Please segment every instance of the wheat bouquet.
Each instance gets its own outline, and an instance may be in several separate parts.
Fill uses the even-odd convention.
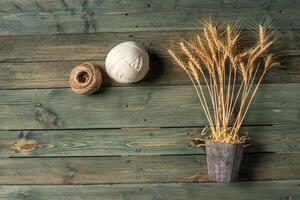
[[[259,86],[263,78],[274,63],[274,55],[266,52],[274,42],[274,31],[266,29],[264,25],[260,25],[256,28],[257,40],[256,44],[250,47],[246,45],[240,29],[236,28],[236,25],[224,25],[210,21],[206,21],[202,23],[202,32],[193,34],[189,39],[181,39],[177,42],[179,50],[167,50],[176,63],[187,73],[193,84],[209,124],[210,134],[209,140],[234,144],[237,143],[243,143],[247,138],[247,136],[239,134],[240,129],[243,122]],[[200,82],[204,82],[205,87],[201,87]]]
[[[255,29],[257,37],[256,43],[250,46],[246,44],[241,31],[236,25],[224,25],[210,21],[202,22],[202,32],[194,34],[187,39],[181,39],[177,42],[178,50],[167,49],[169,53],[176,63],[187,73],[193,84],[209,125],[204,129],[204,133],[208,126],[210,130],[210,135],[205,139],[206,153],[208,169],[208,175],[211,180],[219,182],[229,182],[238,180],[238,176],[246,140],[248,136],[240,133],[240,129],[256,93],[260,85],[262,80],[268,71],[274,64],[274,55],[266,52],[274,42],[274,31],[267,29],[264,25],[260,25]],[[204,82],[204,86],[200,85]]]

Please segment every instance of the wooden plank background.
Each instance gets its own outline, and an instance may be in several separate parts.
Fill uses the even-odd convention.
[[[128,200],[145,199],[176,199],[180,200],[197,199],[300,199],[300,42],[300,2],[295,0],[226,1],[208,0],[48,0],[1,0],[0,6],[0,199],[124,199]],[[243,32],[251,38],[253,24],[268,20],[277,30],[278,40],[272,48],[279,56],[277,65],[265,78],[242,128],[242,132],[249,135],[252,145],[246,149],[240,176],[240,182],[229,184],[217,184],[208,181],[204,148],[194,148],[191,143],[193,138],[199,137],[203,128],[207,123],[189,80],[179,67],[173,64],[166,51],[179,36],[186,37],[198,28],[198,20],[210,17],[233,21],[239,20],[244,22]],[[136,84],[122,85],[110,80],[104,70],[104,61],[109,50],[117,44],[129,40],[136,41],[144,45],[150,54],[150,70],[144,80]],[[102,89],[93,96],[81,96],[70,91],[68,83],[69,72],[74,66],[88,60],[102,69],[104,80]]]
[[[0,33],[2,35],[64,33],[84,33],[107,32],[141,31],[164,30],[190,30],[195,28],[200,17],[212,16],[228,20],[234,20],[241,19],[252,22],[255,20],[259,21],[269,19],[274,21],[279,28],[296,29],[300,26],[299,20],[297,17],[299,1],[284,1],[279,0],[271,1],[261,1],[257,2],[249,0],[245,0],[241,2],[231,1],[183,0],[176,1],[172,0],[163,1],[145,0],[147,1],[133,0],[129,1],[91,0],[66,0],[58,2],[55,0],[44,1],[40,0],[33,1],[19,0],[12,2],[6,0],[0,5],[2,14],[0,19],[3,28]],[[289,16],[296,16],[292,18]]]
[[[186,184],[186,183],[149,184],[127,184],[105,185],[51,185],[7,186],[0,186],[1,192],[1,198],[6,199],[18,199],[47,200],[65,199],[67,197],[77,200],[84,199],[91,200],[98,199],[102,200],[111,199],[143,199],[141,200],[155,199],[176,200],[202,198],[210,200],[218,199],[220,196],[225,200],[229,200],[237,198],[249,200],[258,199],[271,200],[296,199],[299,195],[299,181],[291,180],[287,180],[285,181],[253,181],[228,184],[204,183],[199,184],[193,183]],[[212,188],[217,191],[218,192],[212,192]]]

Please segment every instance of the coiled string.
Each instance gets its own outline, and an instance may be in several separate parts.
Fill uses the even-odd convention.
[[[74,92],[86,95],[89,95],[95,92],[100,88],[102,80],[101,70],[92,64],[88,63],[82,63],[74,68],[71,72],[70,74],[69,81],[71,88]]]

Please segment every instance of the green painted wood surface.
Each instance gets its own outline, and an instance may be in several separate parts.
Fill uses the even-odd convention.
[[[69,75],[71,70],[77,65],[84,61],[63,61],[61,62],[46,62],[4,63],[0,63],[0,89],[13,89],[36,88],[64,88],[69,87]],[[167,60],[152,56],[151,65],[151,69],[145,78],[140,82],[130,85],[138,87],[143,86],[157,86],[180,85],[190,85],[191,83],[188,77],[181,68]],[[281,58],[280,64],[272,69],[266,76],[262,83],[300,83],[300,57],[291,57],[290,56]],[[103,80],[102,85],[107,87],[112,86],[127,86],[129,85],[119,84],[109,78],[104,69],[104,61],[89,61],[92,63],[102,68]]]
[[[172,46],[175,40],[181,37],[188,37],[193,31],[156,31],[152,32],[136,32],[114,33],[82,34],[43,35],[4,36],[0,37],[1,47],[0,51],[1,55],[0,62],[20,62],[53,61],[67,61],[90,60],[103,61],[109,50],[121,42],[129,40],[133,40],[142,44],[151,53],[161,58],[162,62],[166,61],[170,59],[167,53],[167,48]],[[300,41],[300,30],[278,30],[276,34],[277,40],[271,50],[286,56],[295,56],[300,55],[300,50],[299,45]],[[248,40],[255,37],[257,35],[252,31],[243,32]]]
[[[205,153],[204,148],[195,148],[191,146],[192,139],[196,137],[201,137],[202,128],[181,128],[147,129],[142,128],[138,129],[78,130],[55,130],[51,131],[47,130],[35,131],[0,131],[0,157],[31,157],[88,156],[104,156],[127,155],[158,155],[201,154]],[[252,127],[243,127],[241,132],[247,132],[251,140],[251,146],[245,149],[246,152],[287,152],[300,153],[300,146],[299,142],[300,136],[300,126],[254,126]]]
[[[137,0],[61,0],[1,0],[0,5],[0,184],[0,199],[167,199],[234,199],[300,199],[300,172],[299,117],[300,83],[299,18],[300,2],[292,0],[283,1],[251,0],[240,1],[194,0],[168,0],[164,1],[152,0],[141,1]],[[193,137],[198,136],[203,126],[207,124],[190,82],[182,71],[172,63],[165,51],[178,36],[186,36],[197,28],[197,20],[209,15],[223,19],[241,19],[253,23],[270,19],[278,30],[278,40],[272,50],[279,53],[279,65],[268,74],[248,116],[242,131],[248,132],[253,144],[246,149],[241,171],[241,180],[248,181],[231,184],[217,184],[208,182],[204,149],[193,148],[189,145]],[[126,86],[110,81],[104,72],[103,89],[95,95],[86,97],[72,93],[68,88],[68,76],[71,69],[76,65],[84,61],[89,61],[103,67],[106,54],[114,45],[127,40],[132,40],[142,43],[149,51],[151,58],[151,71],[141,83]],[[248,25],[242,28],[249,29]]]
[[[0,117],[0,129],[41,129],[45,128],[49,129],[104,128],[145,127],[168,127],[195,126],[208,125],[192,86],[156,86],[154,87],[126,87],[104,88],[97,94],[90,96],[86,96],[75,94],[69,89],[4,90],[0,90],[1,101]],[[272,124],[299,123],[299,99],[300,84],[270,84],[261,86],[253,103],[252,108],[248,114],[244,124],[246,125],[259,124]]]
[[[142,32],[120,33],[79,34],[59,35],[19,36],[8,36],[0,37],[0,42],[1,46],[0,53],[0,72],[0,89],[40,88],[65,87],[69,87],[68,79],[71,69],[82,62],[87,60],[99,66],[104,69],[104,63],[105,57],[109,50],[115,45],[123,41],[132,40],[142,43],[150,52],[151,66],[151,70],[144,80],[134,86],[155,85],[175,85],[190,84],[190,81],[180,68],[172,62],[166,52],[166,48],[171,46],[173,40],[179,37],[179,35],[186,36],[191,32],[185,31],[169,31],[167,32]],[[281,56],[278,60],[280,64],[272,69],[264,80],[264,83],[300,83],[300,70],[299,45],[300,37],[299,30],[280,30],[278,33],[278,40],[272,51],[279,52]],[[123,86],[114,82],[105,74],[105,70],[102,70],[104,74],[104,86]],[[31,45],[34,44],[34,49]]]
[[[44,1],[40,0],[36,1],[30,0],[16,0],[12,2],[6,1],[2,1],[0,7],[0,35],[31,34],[72,33],[116,32],[133,31],[176,30],[186,30],[195,29],[198,20],[206,16],[213,16],[221,19],[232,20],[242,19],[249,22],[257,21],[259,22],[265,19],[269,19],[275,23],[278,28],[292,29],[299,28],[300,24],[297,14],[299,10],[299,2],[291,0],[257,1],[246,0],[237,2],[232,0],[228,1],[187,0],[147,1],[132,0],[128,1],[107,0],[103,1],[89,0],[91,1],[67,0],[59,2],[54,0]]]
[[[83,199],[88,200],[104,200],[108,199],[139,200],[161,199],[168,200],[185,200],[198,199],[215,200],[221,197],[224,200],[240,199],[249,200],[259,199],[268,200],[300,199],[299,180],[290,180],[288,181],[256,181],[227,184],[205,183],[156,184],[128,184],[106,185],[65,185],[55,186],[51,185],[39,186],[35,185],[25,186],[0,186],[0,195],[3,200],[17,200],[21,199],[40,200],[72,199],[77,200]]]
[[[18,158],[2,158],[0,162],[1,175],[0,178],[0,184],[87,184],[110,183],[144,183],[177,182],[189,182],[208,181],[205,155],[187,155],[183,156],[140,156],[108,157],[76,157],[54,158],[28,158],[24,159]],[[299,168],[300,160],[300,154],[290,153],[266,153],[264,154],[246,154],[243,159],[240,176],[240,180],[267,180],[290,179],[300,179],[300,172]]]

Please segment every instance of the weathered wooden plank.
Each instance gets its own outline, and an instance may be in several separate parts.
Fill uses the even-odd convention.
[[[21,199],[40,200],[45,200],[70,199],[79,200],[83,199],[88,200],[106,200],[110,199],[139,200],[161,199],[168,200],[187,200],[203,198],[209,200],[219,199],[221,196],[223,200],[239,199],[244,200],[262,199],[267,200],[300,199],[299,180],[289,180],[287,181],[260,181],[240,182],[228,184],[206,183],[176,183],[154,184],[127,184],[105,185],[62,185],[56,186],[52,185],[38,186],[40,185],[18,186],[0,186],[0,195],[2,200],[17,200]]]
[[[104,88],[98,93],[91,96],[84,96],[76,94],[67,89],[46,89],[24,90],[0,90],[0,103],[1,107],[0,112],[0,127],[2,130],[9,129],[46,129],[107,128],[140,127],[169,127],[192,126],[199,126],[207,124],[204,114],[192,86],[157,86],[153,87],[124,87]],[[300,84],[268,84],[262,85],[253,103],[252,109],[247,116],[244,125],[263,124],[274,124],[299,123],[299,94]]]
[[[0,62],[24,62],[47,61],[65,61],[92,60],[103,61],[109,50],[114,46],[121,42],[129,40],[133,40],[140,43],[152,54],[158,58],[158,60],[169,60],[166,49],[174,44],[174,41],[180,37],[188,37],[193,31],[156,31],[152,32],[137,32],[115,33],[82,34],[47,35],[33,35],[11,36],[4,36],[0,37],[1,48],[0,51],[1,55]],[[271,50],[278,53],[281,55],[300,55],[300,45],[300,30],[278,30],[277,35],[277,40]],[[246,31],[247,38],[252,38],[256,35],[251,31]]]
[[[84,61],[64,61],[60,62],[47,62],[13,63],[0,63],[0,89],[13,89],[36,88],[64,88],[69,87],[69,75],[72,68]],[[151,62],[152,62],[150,71],[142,81],[130,86],[157,86],[180,85],[190,85],[191,82],[187,75],[178,66],[173,64],[170,60],[165,60],[168,58],[159,58],[156,56],[152,55]],[[269,72],[263,81],[263,83],[300,83],[300,57],[291,57],[289,56],[280,58],[280,65],[275,67],[271,70]],[[127,85],[117,83],[108,77],[104,68],[104,61],[89,61],[102,69],[103,79],[102,86],[129,86]],[[204,84],[204,81],[200,81]]]
[[[173,0],[163,1],[141,1],[137,0],[125,1],[110,0],[100,1],[92,0],[88,1],[70,0],[65,0],[60,3],[54,0],[45,1],[19,0],[12,3],[7,1],[1,1],[0,30],[0,35],[25,34],[75,33],[114,32],[131,31],[178,30],[196,29],[197,25],[197,20],[203,18],[203,16],[213,16],[225,20],[232,20],[241,19],[245,21],[262,21],[267,18],[272,20],[279,28],[286,28],[291,29],[300,27],[300,21],[297,14],[299,10],[299,2],[291,0],[260,1],[258,2],[249,0],[236,2],[232,0],[224,2],[214,0],[208,2],[204,0],[181,0],[177,1]]]
[[[36,157],[79,156],[101,156],[124,155],[150,155],[195,154],[201,154],[205,153],[204,148],[194,148],[190,145],[194,137],[201,137],[202,128],[177,128],[155,129],[115,129],[109,130],[105,129],[95,130],[59,130],[49,131],[45,130],[37,131],[0,131],[0,157]],[[244,150],[247,152],[289,152],[300,153],[299,133],[300,131],[300,126],[255,126],[253,127],[243,127],[241,131],[249,133],[250,141],[252,145]]]
[[[148,32],[126,33],[75,34],[76,35],[50,35],[28,36],[16,36],[0,37],[1,48],[0,51],[1,56],[0,61],[5,63],[0,63],[0,89],[23,88],[35,88],[68,87],[68,79],[69,73],[74,66],[86,60],[96,64],[104,69],[104,64],[105,56],[112,47],[120,42],[128,40],[134,40],[143,44],[150,51],[151,69],[144,81],[135,85],[172,85],[191,84],[187,77],[178,66],[174,65],[166,53],[166,48],[172,44],[171,40],[176,38],[181,34],[184,38],[191,32],[185,31],[172,31],[170,32]],[[292,31],[279,31],[279,36],[278,41],[272,50],[286,56],[279,57],[280,65],[275,68],[269,73],[264,82],[267,83],[300,83],[300,57],[286,55],[299,55],[299,48],[300,35],[298,30]],[[110,80],[107,75],[104,75],[104,85],[108,86],[121,86]],[[103,74],[106,71],[102,70]]]
[[[183,156],[139,156],[117,157],[77,157],[55,158],[2,158],[0,162],[1,175],[0,178],[0,184],[88,184],[111,183],[146,183],[169,182],[191,182],[208,181],[205,155],[185,155]],[[262,154],[245,154],[242,164],[240,178],[242,180],[267,180],[290,179],[300,179],[299,163],[300,159],[300,154],[295,153],[291,154],[272,153]]]

